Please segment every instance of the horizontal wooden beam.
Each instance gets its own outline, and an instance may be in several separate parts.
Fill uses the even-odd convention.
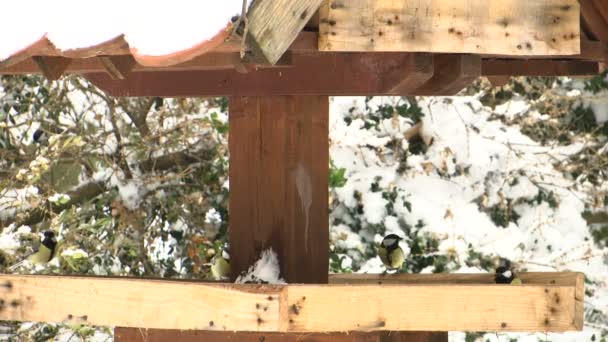
[[[324,55],[320,54],[310,55],[293,55],[293,67],[281,69],[261,69],[242,74],[232,70],[180,72],[159,72],[153,73],[133,72],[127,81],[114,80],[102,73],[84,75],[93,83],[110,94],[117,96],[240,96],[307,95],[410,95],[399,91],[403,90],[399,85],[407,78],[423,80],[425,77],[413,77],[412,72],[419,76],[431,70],[420,67],[420,60],[406,53],[382,53],[371,55],[351,53]],[[166,87],[169,82],[172,86]]]
[[[212,52],[197,57],[190,61],[170,66],[158,67],[151,67],[143,66],[135,62],[132,56],[128,55],[114,56],[104,56],[79,59],[64,59],[72,61],[62,72],[72,74],[95,73],[107,72],[114,79],[124,79],[128,77],[121,77],[118,75],[127,76],[132,72],[184,71],[219,70],[234,69],[243,63],[238,52]],[[0,74],[33,74],[41,72],[35,59],[27,59],[19,63],[0,70]],[[291,53],[287,52],[277,63],[273,68],[283,68],[291,64]],[[269,65],[259,64],[246,64],[245,66],[250,69],[271,67]],[[64,58],[62,57],[51,57],[54,58]]]
[[[106,56],[81,59],[73,59],[63,72],[71,74],[99,73],[108,72],[113,79],[123,79],[115,73],[128,75],[132,72],[196,71],[219,70],[233,70],[242,63],[238,52],[225,52],[219,53],[213,52],[198,57],[188,62],[166,67],[148,67],[135,63],[129,66],[129,61],[133,61],[132,56]],[[535,74],[539,69],[529,65],[544,65],[540,70],[547,70],[542,74],[549,76],[576,75],[580,72],[581,66],[586,65],[583,69],[591,70],[593,61],[601,62],[608,61],[608,45],[602,43],[584,40],[582,43],[588,54],[588,60],[567,59],[563,60],[542,59],[506,59],[494,56],[486,56],[482,61],[482,75],[486,75],[483,70],[493,70],[488,76],[495,74],[510,76],[523,76]],[[354,54],[329,52],[317,54],[298,54],[298,60],[323,58],[328,61],[334,56],[339,60],[346,60],[346,56],[365,56],[369,62],[382,63],[391,58],[398,55],[407,56],[412,54],[406,53],[368,53]],[[0,74],[34,74],[42,72],[39,66],[33,59],[27,59],[19,63],[0,70]],[[248,70],[292,67],[294,62],[291,52],[287,52],[275,66],[260,64],[246,64],[245,66]],[[428,74],[432,65],[430,58],[436,55],[420,53],[416,55],[415,71],[423,73],[418,76],[412,75],[410,77],[417,77]],[[334,66],[329,65],[319,65],[319,72],[326,72],[323,70]],[[406,77],[400,83],[411,88],[413,83],[408,83]],[[502,64],[504,69],[499,69],[487,66]],[[113,69],[120,66],[123,71]],[[394,75],[394,77],[401,77],[404,75]],[[108,61],[113,63],[108,65]]]
[[[599,66],[597,62],[581,61],[536,60],[503,60],[498,59],[494,60],[487,60],[483,62],[481,71],[484,76],[498,76],[513,75],[540,76],[589,76],[598,75],[600,72]]]
[[[447,332],[351,332],[341,333],[337,332],[325,333],[282,333],[260,332],[229,332],[207,331],[178,330],[139,329],[131,328],[115,328],[115,340],[133,342],[199,342],[203,341],[208,342],[317,342],[322,341],[343,342],[447,342]]]
[[[320,9],[319,42],[319,49],[323,51],[398,51],[421,52],[520,55],[569,55],[578,54],[580,50],[580,12],[578,0],[507,0],[497,1],[475,0],[431,0],[409,1],[367,0],[326,0]]]
[[[476,284],[494,284],[494,274],[489,273],[469,274],[459,274],[437,273],[435,274],[333,274],[329,276],[329,280],[330,284],[416,284],[425,285],[444,284],[460,285],[467,284],[471,285]],[[578,286],[581,274],[569,272],[526,272],[517,274],[525,285],[545,285],[547,284],[565,286]]]
[[[516,76],[537,75],[539,71],[518,60],[481,60],[475,55],[446,55],[395,53],[333,53],[331,54],[294,54],[291,61],[293,66],[279,69],[273,68],[260,68],[243,74],[231,69],[227,70],[174,71],[160,72],[132,72],[127,80],[114,80],[104,73],[98,72],[84,75],[93,83],[110,94],[117,96],[170,96],[177,97],[200,96],[248,96],[303,95],[365,96],[378,95],[452,95],[460,90],[485,71],[491,72],[490,76]],[[557,62],[554,68],[543,67],[546,75],[557,76],[567,76],[571,71],[576,75],[581,75],[581,65],[585,74],[594,67],[592,62],[570,61]],[[547,67],[555,64],[548,61]],[[530,62],[542,65],[543,62]]]
[[[331,285],[243,285],[118,278],[0,275],[1,320],[79,323],[99,325],[165,329],[188,329],[226,331],[292,332],[296,333],[344,331],[554,331],[581,330],[583,321],[583,275],[579,273],[548,273],[544,274],[520,274],[525,284],[518,286],[485,284],[491,275],[431,275],[384,277],[378,285],[378,276],[342,278],[339,284],[333,276]]]

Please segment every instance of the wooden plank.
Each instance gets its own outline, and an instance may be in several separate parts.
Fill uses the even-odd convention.
[[[322,0],[282,0],[262,1],[258,0],[252,4],[247,15],[248,19],[248,32],[247,43],[252,47],[254,55],[254,61],[256,55],[262,58],[270,64],[275,64],[286,51],[320,6]]]
[[[310,283],[326,283],[328,264],[328,170],[329,166],[328,121],[329,101],[326,96],[309,96],[304,97],[282,96],[278,97],[230,97],[230,182],[231,186],[230,203],[230,249],[238,252],[231,254],[231,265],[236,274],[244,271],[258,259],[262,250],[272,247],[278,254],[281,262],[281,273],[289,282]]]
[[[180,330],[165,330],[149,329],[115,328],[115,341],[143,342],[164,342],[168,341],[177,342],[198,342],[202,341],[215,342],[318,342],[326,341],[339,342],[440,342],[447,341],[447,333],[439,332],[402,332],[398,333],[392,332],[373,332],[325,333],[316,334],[306,333],[267,333],[225,332]]]
[[[599,40],[605,43],[608,43],[608,23],[600,11],[600,7],[603,11],[603,6],[599,7],[591,0],[580,0],[580,8],[582,17],[585,24],[592,35],[594,39]]]
[[[332,284],[419,284],[424,285],[447,284],[494,284],[494,274],[490,273],[470,274],[459,274],[438,273],[434,274],[331,274],[328,281]],[[517,274],[525,285],[545,285],[574,286],[580,290],[582,285],[578,283],[582,278],[582,273],[564,272],[525,272]]]
[[[322,287],[308,286],[292,286],[288,287],[289,323],[288,330],[298,332],[335,330],[339,331],[358,330],[370,331],[379,330],[478,331],[560,331],[580,330],[575,307],[582,305],[581,300],[575,300],[575,288],[558,286],[550,287],[537,286],[457,285],[381,285],[377,287],[362,285],[349,285],[348,290],[340,286]],[[382,290],[382,296],[376,291]]]
[[[484,60],[482,64],[482,74],[486,76],[499,76],[519,74],[524,74],[530,76],[589,76],[596,75],[600,73],[598,62],[578,61],[535,60],[519,61],[521,60],[504,60],[496,59],[494,60]]]
[[[510,0],[498,1],[476,0],[430,0],[414,1],[364,0],[326,0],[320,8],[319,49],[323,51],[396,51],[519,55],[567,55],[578,54],[580,50],[580,15],[578,0]]]
[[[439,94],[444,95],[455,95],[474,81],[481,76],[481,60],[479,56],[473,55],[436,55],[434,59],[434,76],[422,86],[415,91],[416,95],[430,96]]]
[[[364,95],[387,94],[388,90],[396,86],[393,82],[398,82],[407,76],[406,71],[409,59],[408,54],[385,54],[374,56],[347,53],[330,55],[293,55],[293,67],[280,70],[274,69],[260,69],[244,74],[229,70],[197,72],[158,72],[154,74],[134,72],[129,79],[122,81],[113,80],[103,74],[87,74],[86,77],[98,86],[114,96],[182,96],[223,95],[260,96],[289,95]],[[168,82],[173,87],[165,87]]]
[[[136,64],[135,60],[132,56],[128,55],[126,56],[102,56],[98,57],[101,63],[108,74],[113,79],[126,79],[128,75]]]
[[[74,323],[108,326],[120,326],[180,329],[274,331],[278,330],[280,288],[269,286],[261,288],[187,282],[91,277],[69,277],[2,275],[0,281],[4,286],[0,291],[3,307],[0,311],[0,320],[36,321]]]
[[[234,95],[251,96],[300,95],[334,95],[338,96],[353,95],[369,96],[373,95],[416,95],[415,90],[410,94],[405,94],[403,88],[404,80],[410,79],[415,84],[426,76],[428,69],[421,69],[407,53],[384,53],[369,55],[362,53],[347,53],[328,55],[293,55],[294,66],[280,70],[272,69],[260,69],[244,74],[229,70],[196,72],[156,72],[155,74],[134,72],[126,81],[114,80],[102,73],[89,74],[85,76],[96,85],[110,94],[116,96],[230,96]],[[408,76],[412,70],[418,70],[416,76]],[[168,82],[173,87],[165,87]]]
[[[51,57],[35,56],[31,57],[38,67],[40,71],[47,79],[52,81],[57,80],[61,77],[71,62],[71,59],[63,57]]]
[[[434,275],[423,281],[424,275],[419,275],[419,283],[376,283],[352,284],[358,281],[351,279],[351,283],[323,285],[250,285],[199,283],[191,281],[146,280],[122,278],[0,275],[1,320],[8,320],[55,322],[165,329],[194,329],[220,331],[287,332],[292,333],[350,331],[553,331],[582,330],[584,287],[583,275],[579,273],[550,274],[546,276],[521,273],[525,285],[518,286],[472,283],[449,284],[453,275],[445,275],[441,283]],[[480,280],[479,275],[454,275],[460,282],[470,277]]]

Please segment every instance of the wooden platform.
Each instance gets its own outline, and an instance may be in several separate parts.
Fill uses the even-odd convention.
[[[388,276],[366,275],[335,275],[330,278],[330,284],[244,285],[184,281],[93,277],[31,276],[0,275],[1,320],[7,320],[79,323],[98,325],[164,329],[306,333],[352,331],[548,331],[558,332],[583,329],[582,303],[584,294],[583,275],[579,273],[525,273],[521,275],[524,286],[494,285],[491,274],[458,275],[404,275]]]

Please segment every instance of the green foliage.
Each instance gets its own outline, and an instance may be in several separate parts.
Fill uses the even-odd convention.
[[[337,168],[333,163],[333,161],[330,161],[329,178],[329,187],[332,188],[338,188],[342,187],[346,184],[347,180],[345,176],[346,169],[344,168]]]
[[[605,71],[601,74],[593,77],[587,81],[585,83],[585,90],[590,91],[595,94],[596,94],[603,90],[608,89],[608,70],[606,71]]]
[[[539,188],[538,193],[534,199],[528,201],[529,204],[536,204],[538,205],[544,202],[548,203],[550,208],[556,208],[560,205],[559,204],[558,200],[553,191],[547,191],[547,190],[543,188]]]
[[[465,338],[465,342],[476,342],[483,338],[483,336],[486,334],[483,332],[466,332]]]
[[[597,244],[601,247],[608,247],[608,224],[604,225],[603,225],[596,227],[592,227],[590,228],[591,234],[596,244]]]
[[[506,227],[508,226],[510,222],[516,223],[520,216],[514,211],[512,202],[509,198],[505,201],[484,209],[484,210],[489,215],[491,219],[497,226]]]

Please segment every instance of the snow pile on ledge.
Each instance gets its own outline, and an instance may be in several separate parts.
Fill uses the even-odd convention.
[[[246,274],[239,276],[235,282],[236,283],[253,283],[276,284],[287,284],[280,276],[280,271],[278,257],[276,253],[271,248],[262,252],[260,259],[252,266],[249,269]]]

